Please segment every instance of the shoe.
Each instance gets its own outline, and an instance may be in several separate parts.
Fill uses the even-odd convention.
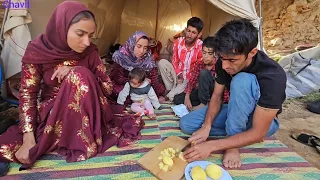
[[[311,135],[303,133],[299,134],[297,133],[293,133],[292,135],[291,133],[291,137],[301,143],[309,146],[312,147],[316,148],[316,149],[320,154],[320,138],[314,135]]]
[[[320,114],[320,99],[315,101],[314,101],[308,104],[307,105],[307,109],[312,112],[318,114]]]

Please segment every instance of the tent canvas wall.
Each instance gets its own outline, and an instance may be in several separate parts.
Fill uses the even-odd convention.
[[[146,32],[150,36],[155,38],[161,41],[163,45],[166,45],[168,39],[180,31],[185,28],[187,20],[194,15],[201,18],[204,22],[203,36],[213,35],[219,28],[224,23],[229,20],[241,17],[251,19],[258,27],[259,23],[259,18],[257,15],[254,4],[255,0],[116,0],[78,0],[86,5],[95,14],[97,23],[97,30],[94,39],[94,43],[98,46],[100,54],[105,54],[111,44],[117,42],[123,44],[131,34],[138,30]],[[47,23],[55,7],[65,0],[52,0],[48,1],[40,0],[31,0],[29,11],[32,17],[32,22],[28,24],[31,34],[32,39],[44,32]],[[164,47],[161,52],[162,55],[168,54]],[[25,1],[23,0],[14,0],[17,1]],[[4,61],[9,61],[5,59]]]

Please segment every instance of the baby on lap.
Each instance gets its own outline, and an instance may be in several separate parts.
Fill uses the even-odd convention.
[[[117,101],[117,103],[123,105],[128,95],[130,95],[131,99],[133,102],[131,106],[131,110],[136,113],[140,116],[145,115],[152,119],[155,119],[156,117],[154,110],[155,107],[155,109],[159,109],[161,105],[160,104],[157,96],[154,90],[151,86],[147,78],[146,77],[146,72],[141,68],[135,68],[129,72],[129,82],[126,83],[123,89],[119,94]]]

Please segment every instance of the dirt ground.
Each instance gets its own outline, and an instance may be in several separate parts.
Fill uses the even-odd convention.
[[[317,149],[302,144],[291,138],[290,136],[292,132],[305,132],[320,137],[320,115],[309,112],[306,108],[306,102],[308,101],[302,100],[291,100],[284,103],[283,108],[283,112],[279,115],[280,127],[279,131],[275,135],[275,137],[292,149],[311,163],[319,169],[320,169],[320,153],[315,150]]]

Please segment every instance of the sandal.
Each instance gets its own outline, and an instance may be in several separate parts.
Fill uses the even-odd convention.
[[[291,133],[291,137],[299,142],[301,142],[303,144],[307,145],[311,147],[315,147],[320,153],[320,138],[316,136],[312,135],[304,134],[306,133],[297,134],[293,133],[292,135]]]

